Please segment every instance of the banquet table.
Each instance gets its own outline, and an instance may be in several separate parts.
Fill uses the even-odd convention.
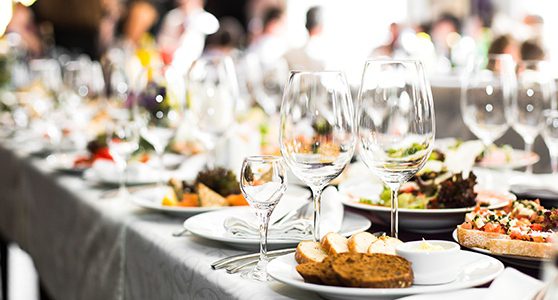
[[[23,151],[21,146],[4,140],[0,145],[0,235],[9,241],[16,243],[32,257],[44,288],[51,297],[58,300],[71,299],[288,299],[320,299],[317,295],[292,288],[277,282],[263,283],[243,279],[238,275],[229,275],[223,270],[217,271],[211,270],[210,263],[222,257],[241,253],[241,251],[191,236],[173,237],[172,233],[180,230],[183,219],[145,210],[121,199],[102,199],[108,190],[85,181],[81,177],[54,172],[43,158],[31,156]]]

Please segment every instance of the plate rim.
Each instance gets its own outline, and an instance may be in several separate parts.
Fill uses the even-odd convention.
[[[357,288],[345,287],[327,286],[297,281],[290,279],[286,280],[280,276],[278,277],[273,272],[269,272],[269,268],[280,259],[290,259],[286,257],[294,257],[294,253],[287,254],[276,258],[269,263],[266,270],[272,278],[284,284],[305,290],[311,291],[320,294],[329,294],[356,297],[395,296],[401,296],[440,292],[445,292],[474,287],[484,284],[494,279],[505,270],[505,266],[501,261],[488,255],[460,249],[460,253],[467,255],[472,255],[481,256],[490,260],[498,266],[498,270],[492,274],[484,276],[476,280],[463,283],[453,288],[440,288],[449,285],[453,283],[437,285],[422,285],[418,287],[420,291],[412,291],[407,288],[384,288],[380,289],[374,288]],[[346,291],[352,291],[348,295]],[[434,287],[441,287],[437,289]]]
[[[219,242],[224,243],[242,245],[254,245],[259,244],[259,238],[251,239],[240,239],[232,237],[224,236],[214,236],[216,235],[209,236],[204,234],[200,232],[196,229],[192,229],[189,224],[195,222],[197,218],[201,218],[204,214],[221,213],[226,210],[240,210],[248,208],[245,206],[241,207],[227,207],[221,210],[217,211],[213,211],[202,213],[187,219],[182,224],[183,228],[189,231],[194,235],[205,239]],[[370,228],[372,224],[369,219],[358,214],[351,212],[345,211],[343,216],[350,215],[353,217],[362,219],[363,222],[366,221],[367,225],[365,229],[348,232],[344,233],[344,235],[351,235],[359,232],[364,231]],[[300,242],[300,240],[288,239],[268,239],[268,244],[295,244]]]

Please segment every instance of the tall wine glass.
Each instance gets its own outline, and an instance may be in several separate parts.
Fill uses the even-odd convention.
[[[550,154],[551,160],[552,173],[558,176],[558,110],[555,109],[551,110],[546,110],[544,113],[544,119],[543,124],[542,135],[547,146]]]
[[[268,261],[267,254],[267,236],[269,219],[274,209],[287,189],[287,184],[286,171],[281,157],[273,156],[250,156],[245,158],[241,169],[240,188],[249,205],[253,208],[259,220],[260,248],[260,254],[258,264],[251,270],[242,274],[243,277],[262,281],[269,281],[270,279],[266,272],[266,266]]]
[[[236,103],[238,96],[238,85],[234,69],[234,65],[232,60],[229,56],[217,55],[211,55],[196,60],[191,67],[187,75],[187,101],[186,106],[196,120],[196,124],[200,132],[206,135],[205,145],[209,153],[208,164],[210,168],[214,165],[216,158],[215,150],[217,145],[223,136],[234,123],[236,114]]]
[[[166,179],[164,175],[165,167],[163,160],[164,153],[172,138],[174,137],[182,119],[184,97],[183,92],[184,92],[182,76],[171,67],[163,70],[163,76],[158,80],[149,83],[139,97],[137,111],[140,115],[141,128],[140,132],[142,137],[152,145],[155,151],[159,165],[158,185],[161,187]]]
[[[435,122],[433,102],[430,87],[427,81],[422,64],[418,61],[408,60],[368,60],[365,66],[358,98],[357,119],[360,145],[359,149],[360,157],[367,167],[385,183],[391,189],[391,236],[398,237],[398,191],[401,185],[415,175],[424,165],[432,150],[435,136]]]
[[[499,55],[489,55],[487,59],[478,57],[471,60],[467,66],[467,70],[463,75],[461,94],[461,111],[464,122],[468,127],[483,143],[487,149],[494,141],[502,136],[506,132],[509,127],[510,116],[505,115],[510,113],[505,107],[510,107],[516,98],[516,81],[514,69],[514,63],[511,56],[504,54]]]
[[[313,239],[317,242],[321,236],[319,231],[320,219],[320,199],[322,191],[328,183],[339,175],[350,161],[353,155],[356,143],[356,131],[353,105],[349,87],[343,73],[334,71],[326,72],[309,72],[291,71],[289,78],[284,91],[281,108],[280,145],[282,155],[292,172],[312,190],[314,205]]]
[[[508,112],[509,122],[513,128],[523,139],[525,143],[525,151],[530,152],[532,151],[533,144],[542,127],[543,123],[540,121],[543,116],[543,110],[551,108],[551,99],[553,98],[555,91],[553,79],[550,75],[546,62],[542,61],[524,61],[518,64],[517,73],[517,80],[518,84],[517,95],[517,100],[512,102]],[[532,173],[532,165],[526,167],[526,173]]]
[[[136,123],[132,120],[132,116],[129,118],[119,118],[114,120],[108,125],[107,132],[107,144],[109,148],[109,151],[114,160],[119,172],[119,189],[118,198],[125,198],[129,195],[125,185],[127,164],[133,152],[137,150],[139,145],[139,129]]]

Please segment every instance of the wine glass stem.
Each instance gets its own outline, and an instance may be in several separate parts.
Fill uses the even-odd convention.
[[[122,199],[126,198],[128,194],[128,192],[125,185],[126,178],[126,174],[127,162],[126,158],[122,158],[122,161],[117,164],[119,169],[119,186],[118,197]]]
[[[398,194],[399,186],[395,187],[390,187],[391,193],[391,214],[390,218],[391,224],[390,222],[391,230],[391,236],[395,238],[398,238],[398,221],[399,223],[398,216]]]
[[[163,160],[163,158],[164,150],[160,151],[162,150],[157,149],[156,153],[157,155],[157,159],[159,164],[159,168],[157,186],[160,188],[164,186],[165,176],[164,175],[165,170],[165,166]]]
[[[552,172],[554,175],[558,175],[558,153],[553,153],[555,154],[551,154],[551,164]]]
[[[261,212],[258,213],[260,220],[259,237],[260,235],[260,254],[259,256],[258,267],[263,268],[265,271],[265,266],[268,262],[267,251],[267,241],[268,229],[269,219],[271,212],[271,210],[267,211]]]
[[[533,142],[531,142],[525,141],[525,150],[529,155],[532,151],[533,145]],[[528,174],[532,174],[533,172],[533,165],[531,164],[529,164],[526,168],[525,172]]]
[[[315,242],[319,242],[321,237],[319,229],[320,228],[321,206],[321,196],[323,189],[323,187],[311,187],[313,199],[314,208],[313,229],[313,239]]]

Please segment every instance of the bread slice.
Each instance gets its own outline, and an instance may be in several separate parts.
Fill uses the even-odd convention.
[[[487,242],[487,249],[496,254],[503,254],[523,256],[541,258],[550,258],[553,252],[553,247],[552,243],[536,242],[508,239],[492,239]]]
[[[459,244],[465,247],[477,247],[487,249],[489,249],[489,244],[491,240],[496,239],[511,239],[508,235],[497,233],[486,232],[478,230],[470,229],[465,229],[460,226],[457,226],[457,235]]]
[[[203,207],[219,207],[228,206],[227,200],[219,194],[208,187],[202,183],[198,183],[197,188],[199,197],[200,205]]]
[[[319,242],[307,241],[301,241],[297,246],[295,254],[295,259],[297,263],[301,264],[309,262],[321,262],[327,257],[327,253],[323,249]]]
[[[316,263],[312,262],[297,265],[296,269],[306,282],[318,284],[337,286],[341,285],[338,279],[331,266],[331,259],[328,257],[326,257],[323,262]]]
[[[355,234],[348,239],[348,246],[349,252],[360,253],[367,253],[368,249],[372,243],[378,239],[377,237],[368,232],[362,232]]]
[[[348,246],[348,242],[347,238],[337,233],[330,232],[323,237],[321,243],[322,247],[329,255],[343,253],[349,251]]]
[[[395,250],[396,246],[403,243],[401,240],[387,236],[382,236],[378,238],[378,239],[371,243],[369,247],[367,252],[370,254],[380,253],[392,255],[396,255],[396,251]]]
[[[331,266],[341,284],[351,287],[374,288],[400,288],[411,287],[413,280],[413,274],[410,262],[403,258],[398,256],[383,254],[344,253],[343,253],[331,257]]]

